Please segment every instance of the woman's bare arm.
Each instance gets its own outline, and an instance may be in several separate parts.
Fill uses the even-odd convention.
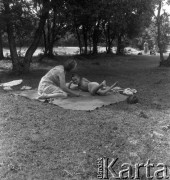
[[[65,77],[65,76],[64,72],[62,72],[59,77],[60,83],[60,88],[67,93],[73,96],[80,96],[80,94],[75,92],[74,92],[66,86]]]
[[[67,87],[72,90],[79,90],[79,89],[78,85],[76,85],[72,82],[74,81],[70,81]],[[74,86],[72,88],[71,85],[74,84]]]
[[[71,85],[73,82],[74,81],[70,81],[68,85],[69,90],[71,86]]]

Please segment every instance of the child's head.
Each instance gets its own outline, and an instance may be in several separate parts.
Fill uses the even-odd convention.
[[[71,78],[74,84],[79,84],[81,80],[81,77],[77,74],[72,74],[72,77]]]

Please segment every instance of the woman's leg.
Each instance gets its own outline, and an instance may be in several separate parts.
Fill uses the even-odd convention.
[[[52,84],[45,84],[41,91],[39,91],[39,95],[41,95],[37,98],[39,99],[43,99],[58,98],[66,98],[68,96],[66,92],[64,92],[61,88],[56,86]]]
[[[67,96],[67,93],[63,92],[57,92],[59,93],[49,94],[43,94],[38,97],[38,99],[44,99],[57,98],[67,98],[68,94]]]

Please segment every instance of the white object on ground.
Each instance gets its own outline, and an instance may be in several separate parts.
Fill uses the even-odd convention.
[[[4,88],[3,86],[3,89],[9,91],[13,89],[9,86],[5,86]]]
[[[113,90],[111,91],[116,92],[120,92],[124,90],[120,87],[117,86],[111,89]]]
[[[129,95],[133,95],[133,94],[137,93],[137,90],[135,89],[126,88],[125,90],[124,88],[123,94]]]
[[[112,89],[114,90],[122,90],[122,88],[117,86]]]
[[[21,90],[29,90],[33,88],[29,86],[28,86],[23,86],[22,85]]]
[[[0,86],[5,87],[10,87],[18,85],[22,83],[24,81],[21,79],[19,80],[15,80],[5,83],[1,83]]]

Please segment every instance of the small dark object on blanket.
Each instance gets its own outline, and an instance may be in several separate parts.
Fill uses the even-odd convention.
[[[147,119],[150,118],[146,115],[148,114],[145,114],[142,110],[139,114],[140,117]]]
[[[139,98],[138,100],[137,96],[133,95],[129,96],[127,99],[127,103],[130,104],[135,104],[139,102]]]
[[[46,99],[42,102],[47,103],[52,103],[53,100],[54,102],[54,99],[52,98],[48,99]]]
[[[142,52],[139,52],[138,55],[142,55]]]
[[[50,101],[50,99],[46,99],[45,98],[44,103],[49,103]]]

